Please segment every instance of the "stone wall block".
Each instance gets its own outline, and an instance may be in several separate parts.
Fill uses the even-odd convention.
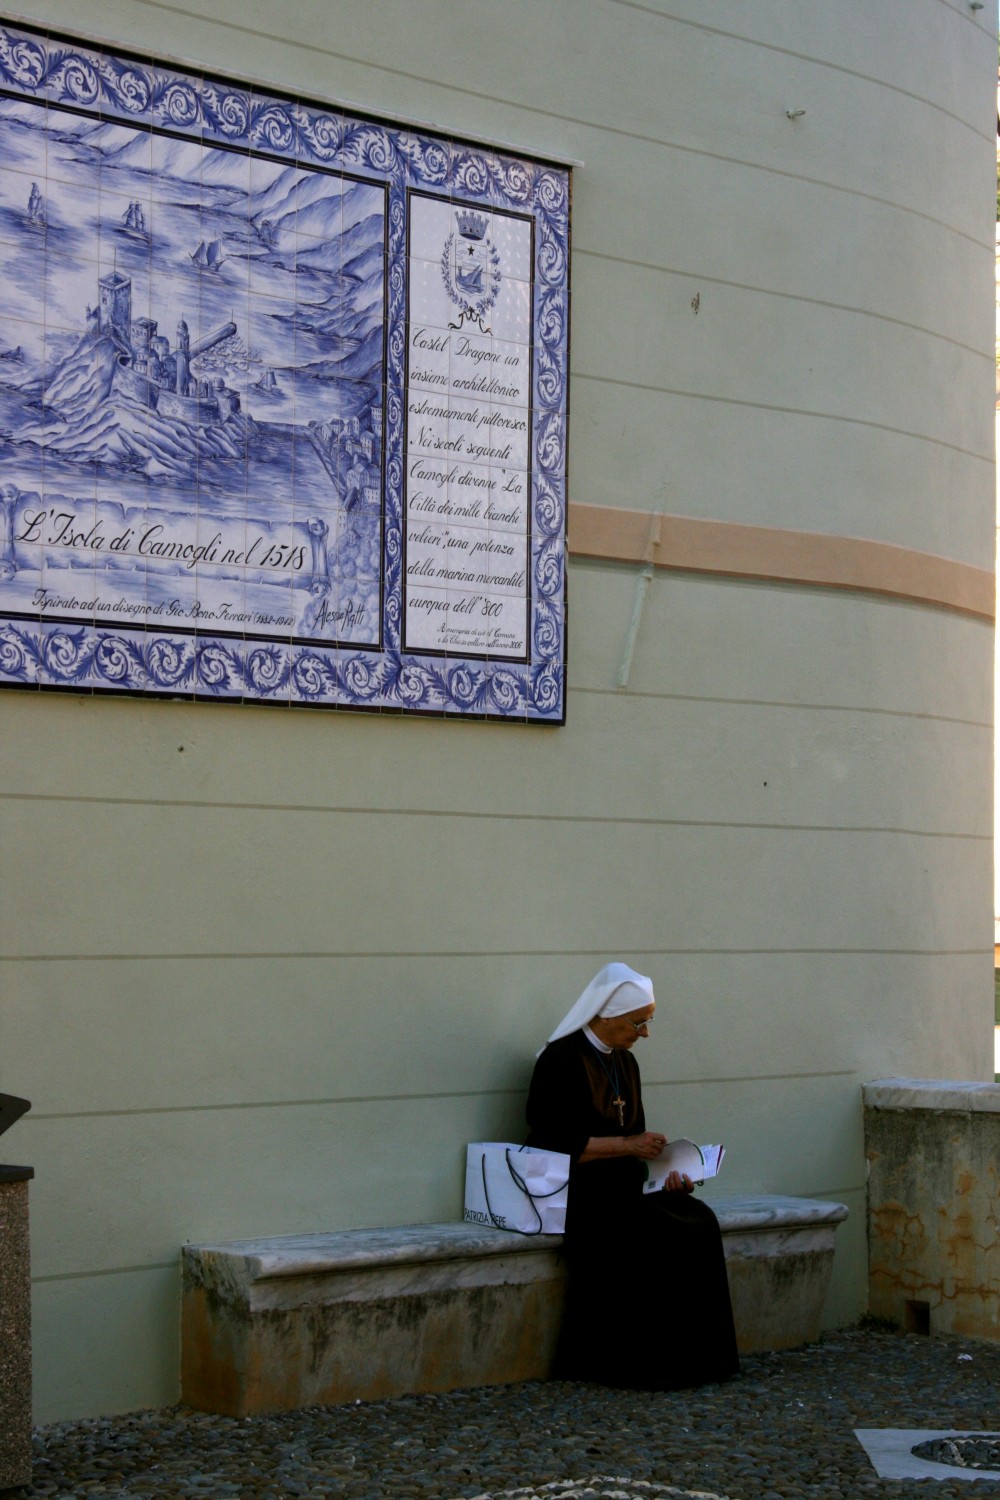
[[[950,1333],[1000,1340],[1000,1087],[924,1080],[887,1080],[865,1086],[865,1136],[868,1167],[869,1310],[916,1331]]]
[[[0,1167],[0,1490],[31,1484],[31,1425],[32,1403],[30,1268],[28,1185],[33,1170],[29,1168]]]

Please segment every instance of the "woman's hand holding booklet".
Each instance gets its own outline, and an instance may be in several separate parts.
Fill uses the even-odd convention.
[[[696,1183],[719,1174],[725,1154],[725,1147],[721,1145],[698,1146],[688,1138],[678,1138],[667,1143],[659,1156],[647,1163],[647,1179],[643,1187],[644,1194],[662,1190],[666,1179],[672,1172],[676,1172]]]

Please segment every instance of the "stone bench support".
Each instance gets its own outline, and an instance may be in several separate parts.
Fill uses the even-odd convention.
[[[773,1195],[734,1197],[713,1203],[721,1227],[740,1353],[796,1347],[819,1338],[825,1301],[831,1278],[837,1225],[848,1217],[848,1207],[837,1202]]]
[[[235,1415],[545,1377],[551,1366],[562,1308],[565,1275],[558,1236],[525,1237],[463,1223],[345,1231],[184,1247],[183,1256],[182,1401],[195,1408]],[[741,1350],[789,1347],[817,1337],[831,1271],[836,1225],[848,1214],[843,1204],[770,1196],[735,1198],[713,1204],[723,1229]]]

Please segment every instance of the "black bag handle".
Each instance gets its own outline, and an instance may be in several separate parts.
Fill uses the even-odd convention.
[[[484,1193],[488,1214],[493,1227],[520,1234],[529,1237],[536,1236],[542,1232],[542,1222],[533,1198],[529,1192],[527,1195],[538,1223],[537,1229],[523,1230],[507,1226],[498,1222],[497,1218],[493,1213],[489,1199],[485,1168],[485,1155],[484,1151],[481,1155],[481,1171]]]
[[[537,1199],[546,1199],[555,1196],[566,1189],[569,1178],[562,1184],[557,1186],[547,1193],[532,1194],[515,1170],[510,1159],[511,1153],[508,1148],[505,1154],[509,1172],[516,1185],[531,1198],[533,1202]],[[528,1148],[523,1146],[518,1149],[518,1154]]]
[[[537,1228],[524,1230],[500,1224],[492,1209],[489,1198],[485,1167],[485,1152],[481,1152],[481,1173],[485,1200],[491,1226],[528,1237],[534,1237],[543,1233],[543,1226],[535,1198],[542,1199],[552,1197],[565,1189],[565,1183],[544,1194],[532,1194],[524,1181],[512,1165],[510,1148],[505,1151],[505,1156],[509,1173],[516,1186],[522,1191],[530,1203],[537,1222]]]

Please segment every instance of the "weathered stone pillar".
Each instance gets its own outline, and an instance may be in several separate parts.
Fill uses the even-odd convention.
[[[863,1089],[866,1153],[869,1169],[868,1194],[869,1312],[923,1333],[950,1333],[1000,1340],[1000,1085],[942,1080],[886,1079],[867,1084]]]
[[[28,1184],[34,1174],[33,1167],[0,1166],[0,1494],[7,1489],[31,1484],[31,1403],[30,1266]]]

